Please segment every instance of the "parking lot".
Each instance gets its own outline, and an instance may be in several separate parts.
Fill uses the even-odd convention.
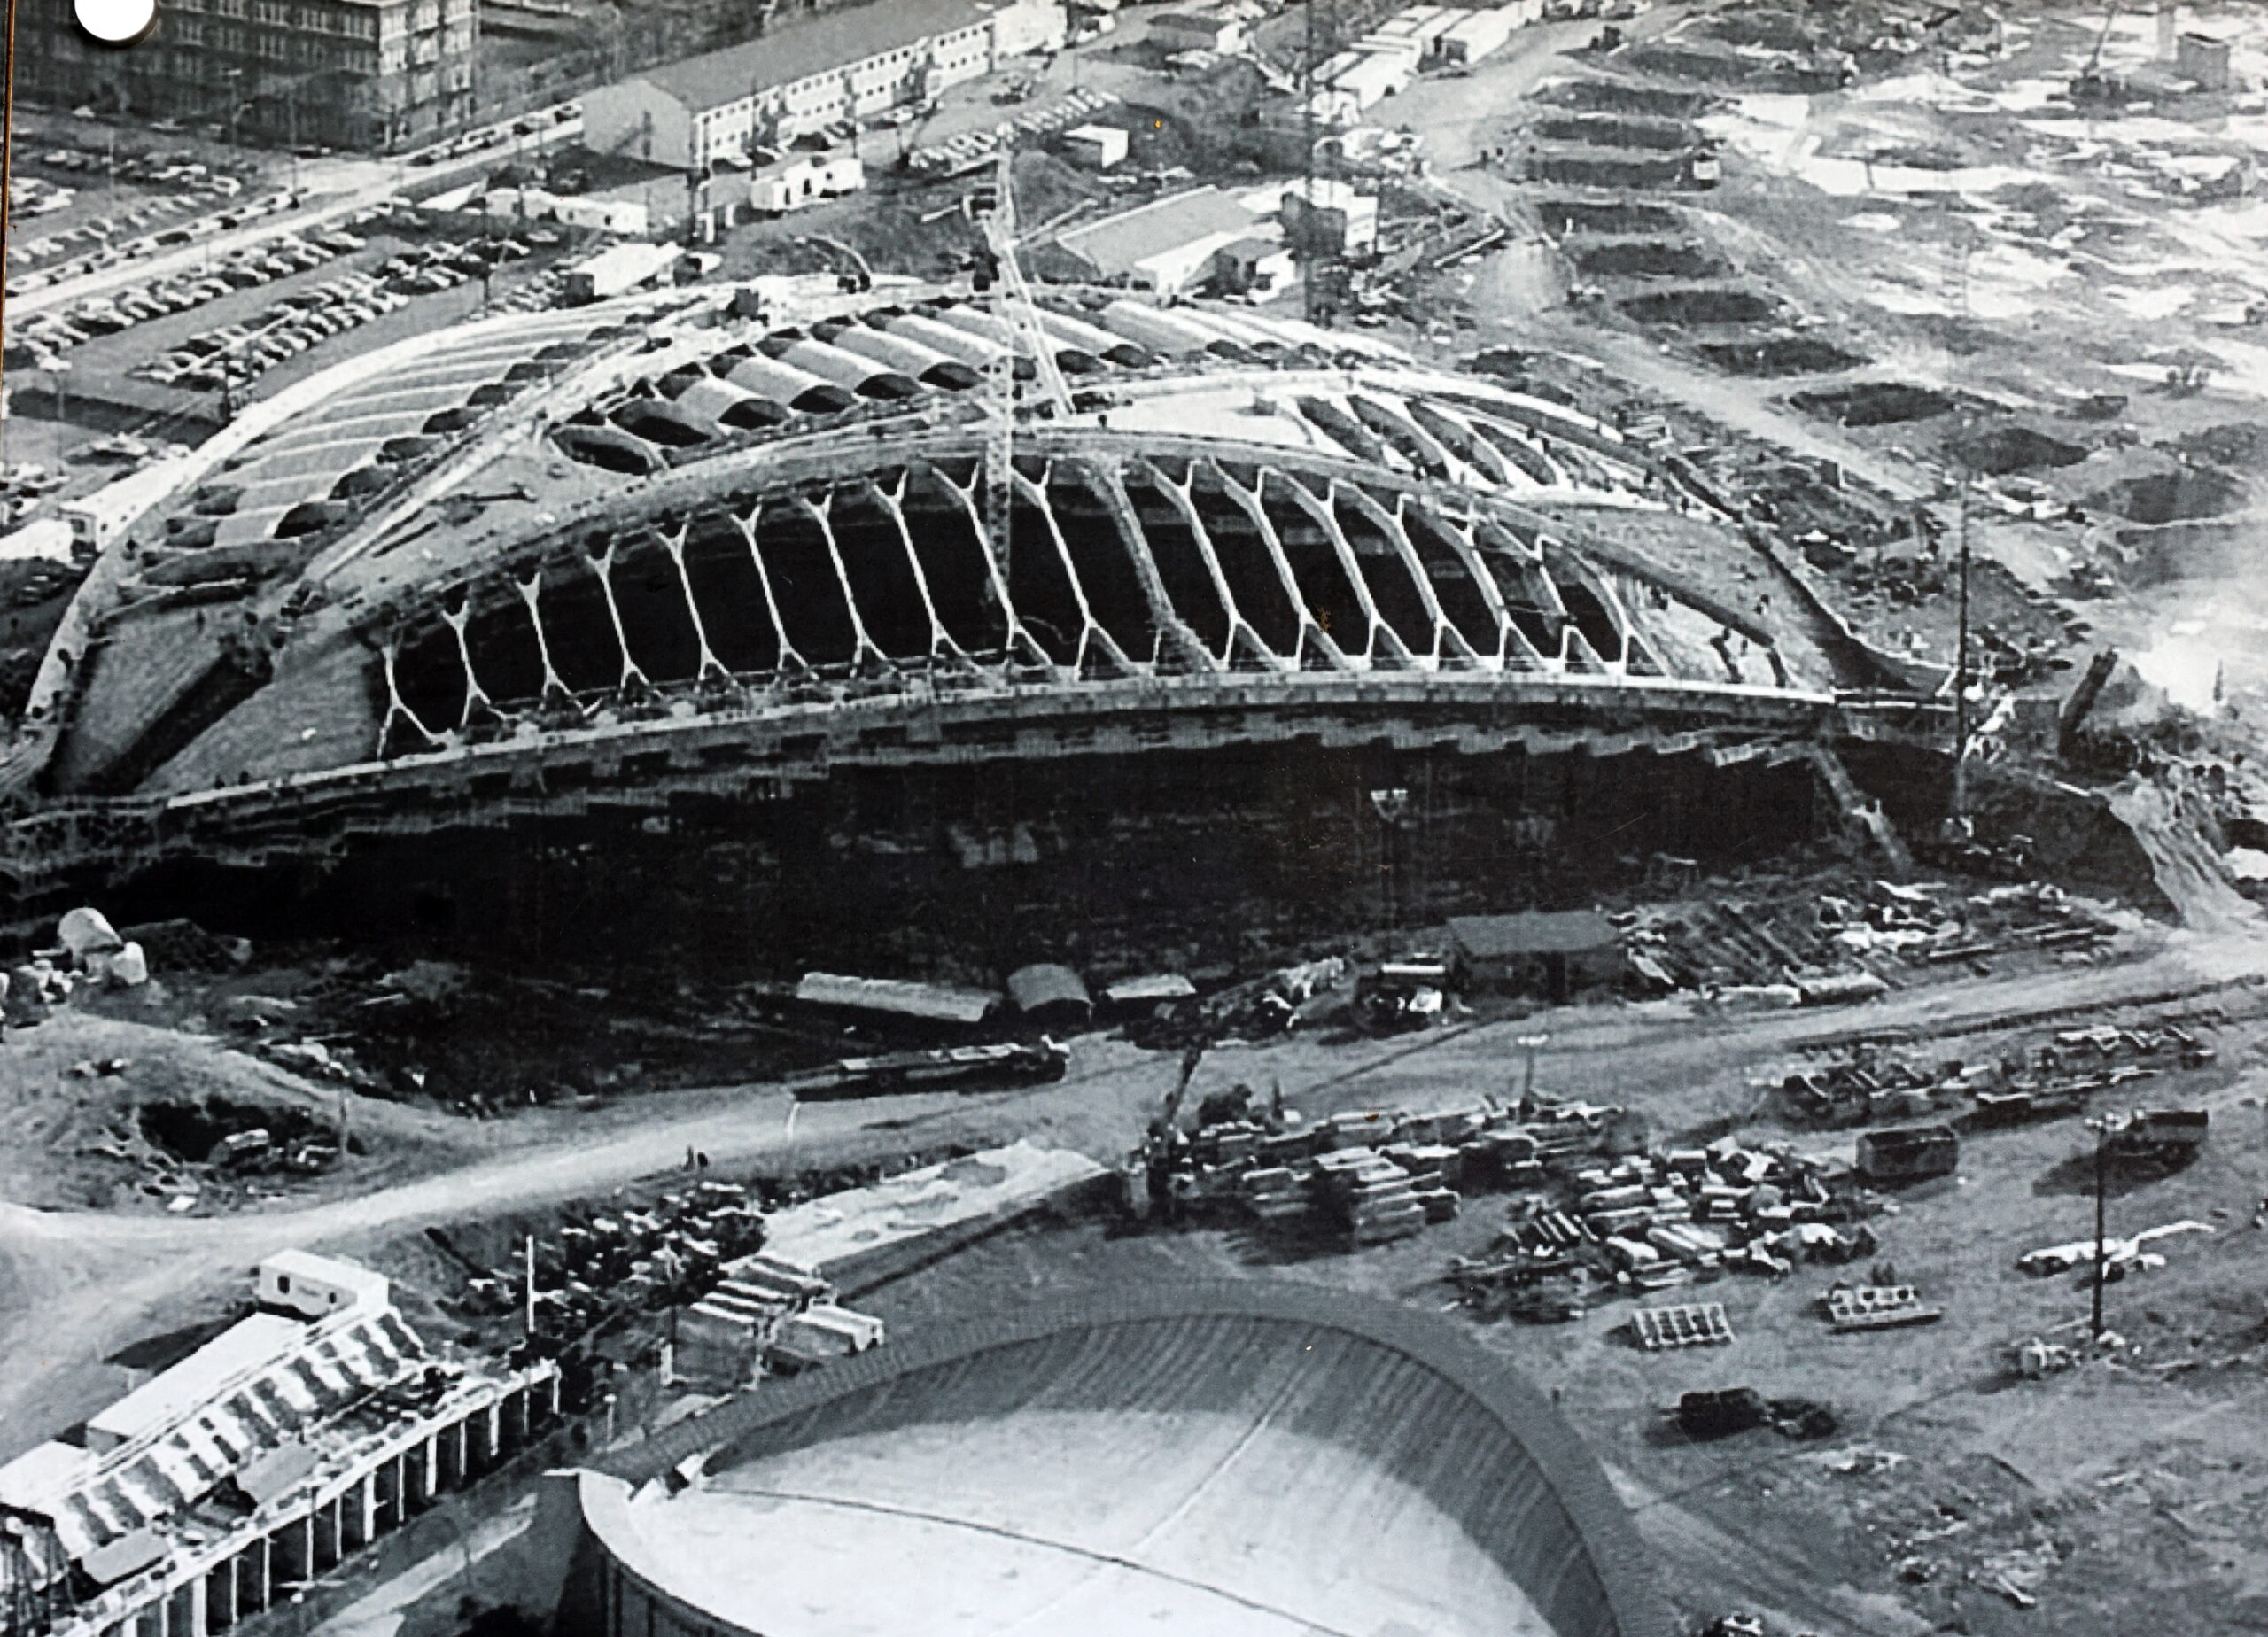
[[[40,134],[20,131],[8,192],[12,230],[5,251],[9,295],[27,295],[57,283],[192,240],[200,233],[226,230],[221,218],[252,219],[245,202],[265,193],[289,194],[264,182],[266,175],[279,168],[276,159],[208,144],[131,137],[90,128]]]
[[[326,345],[352,333],[357,349],[478,312],[483,300],[516,307],[548,305],[557,288],[549,268],[567,244],[564,234],[544,228],[462,240],[429,236],[412,213],[376,208],[340,225],[285,237],[260,250],[241,251],[193,271],[25,321],[16,338],[42,354],[64,360],[71,393],[161,418],[157,433],[169,437],[166,418],[217,420],[233,405],[266,393],[335,360],[347,349]]]

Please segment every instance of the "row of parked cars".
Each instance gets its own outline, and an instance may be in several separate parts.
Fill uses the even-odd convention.
[[[141,236],[177,217],[208,208],[206,200],[193,195],[169,194],[144,200],[110,215],[83,221],[69,228],[36,237],[18,236],[8,244],[7,260],[12,267],[27,268],[106,246],[123,237]],[[11,213],[25,211],[23,190],[39,202],[27,213],[47,213],[74,201],[77,190],[53,187],[35,177],[12,180],[9,192]]]
[[[400,309],[417,296],[459,287],[503,262],[532,254],[530,246],[513,238],[495,237],[468,244],[443,243],[413,246],[388,259],[374,270],[351,272],[281,299],[250,321],[205,330],[133,371],[157,383],[191,391],[214,391],[242,384],[330,337]]]
[[[322,266],[338,256],[361,250],[366,241],[343,228],[329,228],[286,237],[267,244],[238,251],[214,262],[210,269],[180,273],[111,295],[87,298],[59,313],[41,313],[21,321],[16,339],[39,351],[56,354],[100,335],[110,334],[175,313],[187,310],[240,290],[252,289]]]
[[[404,306],[410,299],[370,273],[351,273],[278,300],[252,320],[198,332],[169,352],[135,368],[134,373],[151,381],[191,391],[214,391],[247,382],[324,340]]]
[[[76,190],[57,186],[35,176],[10,178],[7,186],[7,206],[11,217],[34,217],[66,208],[76,199]],[[29,260],[30,257],[12,244],[8,253],[11,261]]]
[[[252,197],[216,213],[198,216],[177,225],[120,243],[114,237],[105,242],[100,228],[92,224],[73,231],[74,244],[97,241],[98,246],[59,264],[15,274],[6,281],[6,293],[19,296],[98,270],[225,232],[293,207],[298,201],[289,193],[276,192]]]
[[[515,139],[533,136],[548,126],[563,125],[580,115],[581,104],[571,102],[556,106],[547,112],[521,119],[508,125],[500,124],[474,130],[445,144],[438,144],[413,154],[408,160],[413,167],[423,167],[502,146]]]

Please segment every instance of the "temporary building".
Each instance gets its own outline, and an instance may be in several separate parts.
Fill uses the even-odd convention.
[[[1084,1026],[1092,1016],[1092,1002],[1084,981],[1071,968],[1056,963],[1038,963],[1020,968],[1007,978],[1008,993],[1021,1013],[1031,1021],[1072,1027]]]
[[[1556,998],[1618,980],[1627,966],[1619,938],[1612,924],[1593,911],[1451,917],[1448,931],[1461,985],[1470,989],[1542,993]]]
[[[913,1020],[970,1026],[984,1022],[998,1006],[1001,998],[996,992],[964,987],[813,973],[806,974],[797,985],[795,997],[801,1003],[835,1009],[891,1015]]]

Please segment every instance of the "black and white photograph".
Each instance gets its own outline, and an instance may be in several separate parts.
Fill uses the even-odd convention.
[[[2268,1626],[2268,5],[2210,0],[7,0],[4,299],[0,300],[0,1637],[2220,1637]]]

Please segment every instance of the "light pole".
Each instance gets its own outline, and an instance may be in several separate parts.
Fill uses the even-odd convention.
[[[1524,1105],[1533,1094],[1538,1051],[1551,1039],[1548,1032],[1537,1032],[1516,1036],[1516,1043],[1522,1047],[1526,1052],[1522,1088],[1522,1100]]]

